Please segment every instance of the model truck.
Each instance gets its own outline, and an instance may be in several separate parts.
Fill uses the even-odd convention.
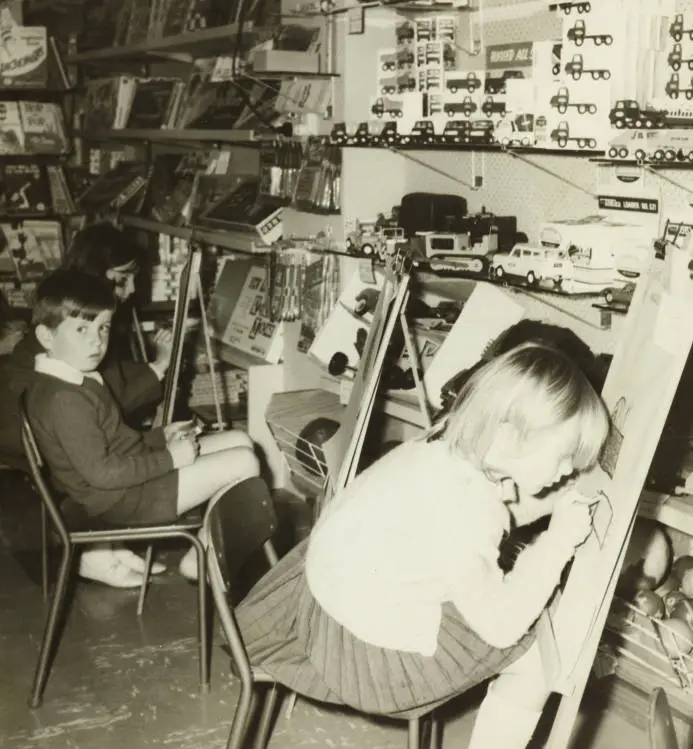
[[[560,114],[565,114],[569,107],[574,107],[581,114],[595,114],[597,111],[597,105],[590,102],[571,102],[568,88],[563,86],[558,89],[556,94],[550,98],[550,106],[556,108]]]
[[[466,89],[469,93],[473,93],[482,86],[482,80],[473,72],[469,72],[464,76],[453,75],[446,77],[446,88],[453,94],[462,89]]]
[[[609,46],[613,44],[613,36],[610,34],[588,34],[584,20],[578,19],[572,27],[567,32],[567,39],[572,42],[577,46],[582,46],[586,40],[592,40],[596,47],[602,45]]]
[[[491,96],[487,96],[484,101],[481,108],[484,115],[488,117],[494,114],[500,115],[501,117],[505,117],[506,113],[506,106],[505,102],[497,101]]]
[[[444,104],[444,112],[449,117],[454,117],[456,114],[461,113],[466,117],[471,117],[477,110],[477,106],[470,96],[465,96],[463,100],[460,102],[449,101]]]
[[[637,101],[633,100],[617,100],[610,112],[609,119],[612,125],[618,128],[657,128],[664,127],[667,123],[667,111],[648,108],[642,109]]]
[[[689,38],[693,41],[693,28],[684,29],[684,16],[681,12],[677,14],[675,14],[674,18],[669,28],[669,34],[675,42],[680,42],[682,39],[684,34],[688,34]]]
[[[506,82],[511,79],[522,79],[525,77],[523,72],[518,70],[504,70],[500,76],[487,76],[485,82],[484,91],[486,94],[493,95],[501,94],[506,92]]]
[[[675,71],[679,71],[684,63],[688,66],[689,69],[693,70],[693,58],[689,57],[684,59],[682,49],[682,45],[679,43],[675,43],[667,58],[668,65]]]
[[[571,136],[568,123],[563,119],[554,130],[550,133],[550,139],[555,142],[561,148],[565,148],[570,141],[575,142],[578,148],[582,149],[586,148],[595,149],[597,145],[596,139],[589,137],[581,137]]]
[[[673,99],[677,99],[682,94],[689,100],[693,99],[693,76],[689,80],[688,87],[684,88],[681,88],[680,77],[678,72],[671,73],[671,76],[665,86],[665,94]]]
[[[597,80],[602,79],[607,80],[611,78],[611,70],[604,68],[594,68],[588,69],[584,67],[584,59],[582,54],[575,54],[572,59],[567,62],[564,69],[566,73],[570,75],[575,80],[580,80],[584,74],[590,74],[593,80]]]
[[[380,118],[387,114],[392,118],[399,118],[403,117],[403,102],[398,100],[390,99],[386,97],[378,97],[371,108],[371,112],[379,118]]]

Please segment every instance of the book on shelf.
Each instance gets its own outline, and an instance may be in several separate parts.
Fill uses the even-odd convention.
[[[132,46],[141,43],[146,42],[148,38],[149,22],[150,15],[152,8],[151,0],[130,0],[127,4],[127,22],[123,42],[125,46]]]
[[[73,215],[77,213],[77,207],[73,195],[64,167],[61,165],[46,165],[46,171],[50,189],[53,212],[57,215]]]
[[[77,40],[77,47],[80,53],[88,52],[93,50],[106,49],[116,45],[116,36],[122,31],[124,18],[123,9],[123,0],[101,0],[97,2],[86,2],[82,4],[82,14],[81,23],[77,25],[80,29]],[[75,13],[80,12],[76,8]]]
[[[24,147],[27,153],[46,154],[59,154],[68,152],[70,147],[63,110],[57,102],[44,102],[20,100],[18,104],[21,124],[24,135]]]
[[[339,259],[334,255],[324,255],[310,261],[306,266],[303,279],[302,300],[302,310],[297,347],[297,351],[307,354],[318,332],[324,325],[331,311],[336,304],[339,292]]]
[[[269,363],[277,363],[281,357],[283,346],[283,323],[271,321],[267,313],[267,269],[265,265],[251,264],[246,274],[241,288],[237,295],[229,294],[232,306],[227,325],[221,334],[220,341],[243,352],[259,358]],[[232,268],[229,272],[239,274],[239,268]],[[223,276],[220,276],[218,283],[222,281]],[[233,266],[233,261],[226,266]]]
[[[0,195],[0,213],[10,216],[33,215],[41,214],[47,215],[52,212],[53,204],[47,171],[44,165],[24,163],[11,163],[0,166],[2,191]]]
[[[0,87],[16,89],[35,89],[48,88],[48,37],[46,28],[39,26],[34,27],[3,24],[2,37],[2,43],[0,47]]]
[[[149,181],[146,208],[153,219],[165,224],[181,226],[187,225],[193,215],[193,196],[196,186],[196,178],[208,168],[212,159],[210,152],[201,151],[182,154],[157,154],[153,160],[151,176]]]
[[[0,101],[0,155],[45,154],[61,154],[69,151],[69,146],[63,113],[59,105],[53,102],[21,101]]]
[[[0,223],[0,231],[2,235],[3,252],[8,253],[17,277],[20,282],[40,280],[49,272],[60,266],[64,255],[64,242],[61,224],[57,221],[26,220],[21,222],[7,223]]]
[[[85,87],[84,120],[83,126],[85,130],[100,130],[123,129],[128,119],[136,85],[136,76],[120,75],[110,77],[94,78],[88,81]]]
[[[196,173],[194,180],[190,210],[192,215],[198,217],[205,213],[215,205],[227,194],[233,190],[244,180],[242,176],[230,174],[208,174]]]
[[[259,177],[248,177],[241,180],[238,185],[221,198],[216,204],[199,216],[199,223],[221,229],[231,229],[244,232],[253,232],[262,243],[268,245],[280,238],[283,232],[282,224],[283,208],[263,203],[258,199],[259,191]]]
[[[150,129],[169,128],[175,125],[184,87],[183,81],[177,78],[156,77],[152,78],[136,78],[133,95],[129,110],[129,115],[125,124],[125,128],[142,129]]]
[[[144,163],[120,161],[113,169],[98,177],[78,198],[78,204],[86,213],[99,214],[114,211],[122,211],[137,214],[141,210],[145,195],[145,190],[150,174],[150,167]]]

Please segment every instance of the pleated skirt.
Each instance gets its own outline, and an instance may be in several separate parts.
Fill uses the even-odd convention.
[[[443,603],[437,650],[432,656],[377,647],[361,641],[323,611],[310,592],[304,573],[304,562],[308,542],[308,538],[286,556],[260,580],[236,609],[236,616],[252,665],[259,667],[289,689],[314,700],[349,706],[367,713],[406,717],[427,711],[497,674],[526,652],[535,637],[531,630],[520,642],[510,648],[500,649],[492,647],[471,630],[452,603]]]

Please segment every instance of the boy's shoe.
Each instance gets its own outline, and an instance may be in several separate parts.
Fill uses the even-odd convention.
[[[79,576],[83,578],[96,581],[115,588],[134,588],[141,587],[143,580],[143,576],[124,565],[114,554],[112,550],[88,550],[83,552],[79,564]]]
[[[143,574],[145,570],[145,561],[139,556],[126,547],[120,547],[113,550],[115,557],[124,565],[131,570],[138,573]],[[161,574],[167,570],[166,566],[161,563],[154,561],[151,567],[151,574],[156,575]]]
[[[197,555],[194,547],[191,547],[182,558],[179,565],[179,571],[182,576],[191,582],[198,582],[198,570]]]

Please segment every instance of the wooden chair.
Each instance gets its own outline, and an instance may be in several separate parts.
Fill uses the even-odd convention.
[[[262,550],[269,566],[277,564],[277,555],[271,540],[278,525],[270,493],[261,479],[251,478],[241,482],[211,503],[206,513],[203,532],[207,540],[208,570],[209,581],[216,607],[230,651],[235,671],[240,679],[241,691],[228,738],[227,749],[242,749],[248,733],[256,696],[254,687],[265,684],[270,686],[264,701],[254,745],[258,749],[266,749],[278,697],[278,686],[273,677],[250,664],[242,637],[234,616],[234,605],[230,595],[241,568],[252,555]],[[419,717],[399,718],[408,722],[408,749],[418,749],[422,746],[438,749],[437,723],[430,714]]]
[[[50,486],[45,465],[27,417],[25,405],[22,401],[22,440],[32,478],[40,495],[45,512],[52,522],[62,547],[62,553],[56,582],[44,632],[29,702],[30,707],[35,708],[41,705],[58,634],[58,626],[64,606],[75,551],[78,546],[106,542],[150,541],[155,539],[182,538],[190,542],[196,550],[198,565],[198,629],[200,682],[202,692],[209,692],[209,646],[207,630],[206,571],[206,557],[204,548],[197,535],[202,523],[202,514],[191,515],[169,524],[124,527],[99,525],[92,519],[83,518],[76,524],[65,518],[60,509],[59,500]],[[44,589],[47,588],[47,565],[46,561],[47,527],[43,521],[42,532]],[[150,543],[146,557],[145,581],[149,576],[152,559],[152,547]]]

